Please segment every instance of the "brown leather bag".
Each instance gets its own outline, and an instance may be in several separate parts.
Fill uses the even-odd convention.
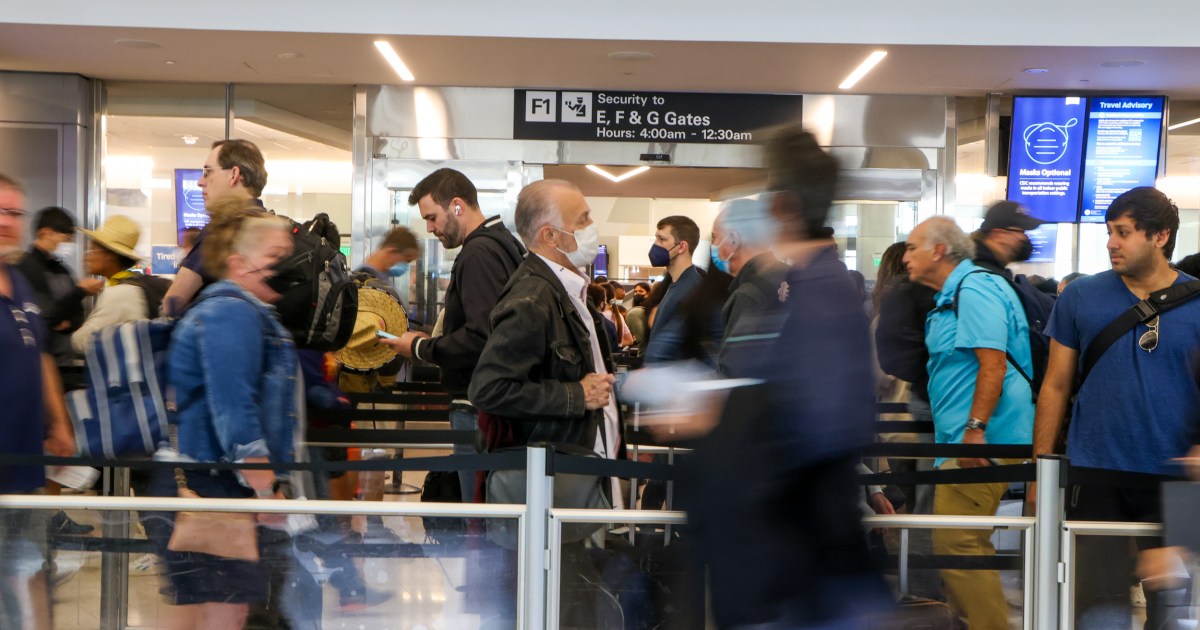
[[[257,562],[259,558],[256,515],[252,513],[182,511],[177,513],[172,534],[168,542],[168,549],[177,552],[196,552],[229,559]],[[186,478],[181,468],[175,468],[175,477],[179,498],[202,499],[199,495],[187,487]],[[169,434],[172,446],[178,453],[178,437],[173,425]]]

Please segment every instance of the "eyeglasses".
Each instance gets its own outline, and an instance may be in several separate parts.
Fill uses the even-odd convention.
[[[0,207],[0,216],[19,219],[22,218],[28,214],[26,210],[18,208],[6,208]]]
[[[1138,339],[1138,346],[1149,353],[1154,351],[1157,347],[1159,340],[1159,334],[1160,316],[1156,316],[1145,324],[1150,328]]]

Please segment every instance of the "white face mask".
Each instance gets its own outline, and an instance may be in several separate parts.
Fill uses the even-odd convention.
[[[566,252],[558,248],[559,251],[566,255],[573,266],[578,267],[584,267],[593,263],[599,252],[599,236],[597,224],[593,223],[586,227],[570,232],[556,227],[552,228],[560,232],[572,234],[576,241],[577,247],[574,251]]]
[[[61,243],[55,249],[54,254],[59,260],[71,265],[75,264],[75,260],[77,255],[77,245],[73,242]]]

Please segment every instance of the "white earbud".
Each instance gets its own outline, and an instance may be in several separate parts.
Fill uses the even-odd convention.
[[[462,213],[460,205],[456,204],[455,207],[455,214],[460,217]]]

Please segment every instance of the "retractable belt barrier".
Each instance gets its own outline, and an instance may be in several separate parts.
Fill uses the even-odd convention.
[[[359,409],[309,410],[308,415],[309,420],[342,425],[347,425],[353,422],[376,421],[404,422],[411,421],[423,421],[427,422],[448,421],[448,410],[444,409]]]
[[[153,470],[178,468],[186,470],[288,470],[314,472],[333,471],[451,471],[466,470],[517,470],[526,468],[525,452],[520,451],[504,451],[481,454],[351,461],[272,463],[242,463],[135,460],[118,460],[90,457],[64,457],[33,455],[0,454],[4,466],[38,465],[59,466],[80,466],[96,468],[124,468]]]
[[[989,466],[974,468],[904,472],[875,473],[861,476],[860,481],[863,485],[954,484],[1036,482],[1036,464],[1028,464]]]
[[[373,393],[345,393],[347,399],[353,404],[391,404],[445,406],[451,402],[451,398],[448,394],[437,392],[406,392],[400,393],[377,392]]]
[[[378,429],[354,429],[343,427],[329,427],[327,428],[311,428],[307,431],[306,438],[309,443],[327,443],[348,444],[354,447],[389,444],[476,444],[476,432],[469,430],[400,430]]]

